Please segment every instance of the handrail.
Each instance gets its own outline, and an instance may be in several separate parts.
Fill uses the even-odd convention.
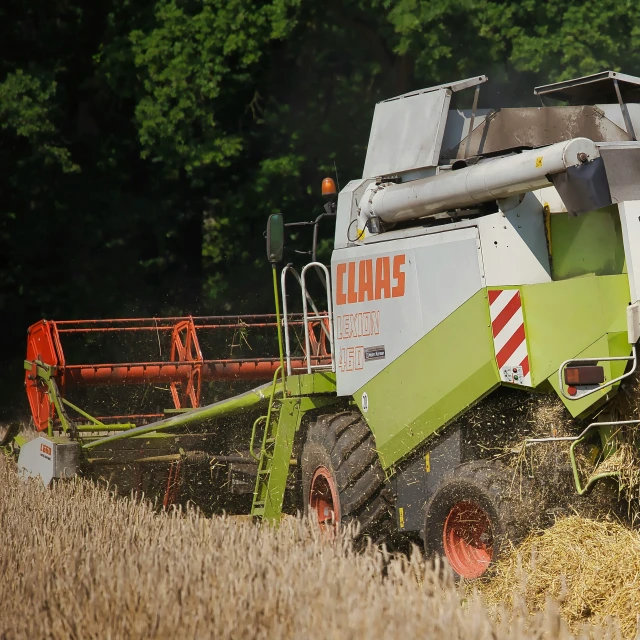
[[[335,352],[334,346],[333,325],[332,302],[331,285],[329,272],[326,266],[319,262],[311,262],[302,269],[300,280],[303,296],[303,314],[305,330],[305,345],[307,364],[307,373],[310,374],[313,368],[325,369],[326,365],[317,365],[312,368],[311,361],[310,339],[309,335],[307,299],[309,297],[306,288],[306,273],[308,269],[312,267],[323,272],[326,281],[327,301],[327,313],[329,324],[329,339],[331,354],[331,371],[335,373],[335,360],[334,356]],[[313,304],[314,311],[317,318],[320,318],[317,310]],[[327,328],[321,325],[325,332]]]
[[[593,429],[604,427],[619,427],[640,424],[640,420],[626,420],[626,421],[592,422],[577,436],[558,436],[534,438],[529,438],[525,440],[525,447],[532,444],[554,442],[570,442],[569,456],[575,485],[578,495],[584,495],[593,485],[598,480],[609,477],[615,477],[620,475],[620,471],[610,471],[597,474],[589,478],[584,488],[581,483],[575,452],[575,447],[582,442]]]
[[[321,320],[325,317],[318,309],[312,297],[303,285],[302,278],[295,269],[292,264],[287,264],[283,269],[281,273],[281,287],[282,297],[284,334],[285,338],[285,356],[287,367],[287,375],[292,375],[291,358],[291,349],[290,344],[286,284],[286,275],[290,271],[298,282],[300,286],[303,297],[303,307],[306,311],[306,300],[310,304],[314,313],[314,318]],[[333,344],[331,315],[328,315],[330,324],[329,331],[322,322],[321,327],[330,343],[333,354]],[[308,335],[308,315],[305,310],[303,314],[303,323],[305,327],[305,335]],[[317,263],[313,262],[303,268],[303,274],[308,266],[315,266],[320,265],[328,279],[328,273],[326,267]],[[328,304],[331,305],[331,301],[330,284],[328,286]],[[306,345],[307,355],[309,357],[309,344]]]
[[[575,454],[575,447],[585,439],[588,431],[593,427],[636,425],[640,423],[640,420],[630,420],[626,421],[592,423],[584,430],[582,434],[571,443],[569,451],[570,460],[576,488],[578,495],[584,495],[593,485],[598,480],[610,477],[620,477],[620,470],[615,470],[599,473],[590,477],[584,487],[581,484],[580,476],[577,462]]]
[[[262,421],[265,421],[265,432],[267,431],[270,423],[272,410],[276,392],[278,386],[277,381],[282,369],[283,368],[279,367],[274,374],[267,412],[267,415],[260,416],[254,421],[250,441],[249,450],[250,454],[255,460],[260,461],[260,457],[254,453],[254,445],[257,428]],[[282,387],[283,397],[285,396],[285,391],[284,386]]]
[[[632,375],[636,371],[637,363],[636,346],[633,345],[631,356],[615,357],[585,358],[574,358],[564,361],[560,366],[558,371],[559,381],[559,387],[560,391],[565,398],[571,400],[581,399],[596,392],[609,387],[618,382]],[[562,376],[564,369],[573,362],[611,362],[614,361],[633,361],[633,365],[630,371],[610,381],[600,385],[583,393],[572,396],[565,392],[564,387],[564,382]]]
[[[289,331],[287,302],[286,285],[286,274],[290,269],[300,283],[300,278],[296,271],[291,264],[287,264],[283,269],[281,273],[281,288],[282,296],[283,318],[285,341],[285,356],[287,367],[287,376],[292,375]]]
[[[265,415],[260,416],[254,421],[252,429],[249,447],[249,452],[252,458],[259,462],[260,461],[260,457],[254,453],[254,443],[258,425],[263,421],[267,421],[267,416]]]

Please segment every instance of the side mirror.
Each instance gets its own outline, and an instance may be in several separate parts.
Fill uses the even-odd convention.
[[[270,263],[274,264],[281,261],[283,256],[284,242],[284,220],[282,214],[278,213],[269,215],[266,234],[267,242],[267,256]]]

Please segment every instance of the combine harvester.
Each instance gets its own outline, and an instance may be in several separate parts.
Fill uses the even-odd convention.
[[[616,451],[619,434],[628,434],[640,420],[615,421],[603,412],[625,378],[635,373],[640,332],[640,142],[640,78],[608,72],[536,88],[540,108],[477,109],[482,76],[413,92],[376,104],[362,179],[351,180],[337,197],[332,179],[324,180],[325,212],[314,223],[313,260],[298,273],[288,264],[276,278],[287,227],[278,213],[269,217],[266,249],[274,270],[275,316],[38,322],[29,329],[25,381],[34,423],[41,436],[19,447],[19,473],[49,480],[81,474],[107,476],[106,469],[130,472],[127,487],[151,493],[159,487],[165,507],[179,499],[193,468],[224,468],[229,491],[245,494],[254,518],[279,520],[284,500],[317,514],[321,527],[358,522],[361,536],[422,536],[427,552],[443,554],[460,577],[477,578],[498,558],[507,540],[517,540],[536,522],[513,489],[513,472],[479,446],[483,427],[460,418],[501,386],[522,394],[555,392],[578,425],[574,435],[537,439],[565,441],[580,495],[601,477],[619,475],[615,469],[584,482],[577,468],[576,445],[594,446],[601,461]],[[76,401],[102,389],[155,387],[164,388],[167,410],[93,416]],[[100,339],[132,334],[157,344],[158,359],[93,363]],[[223,332],[263,332],[258,344],[272,349],[268,357],[207,359]],[[264,379],[262,386],[201,407],[205,381]],[[322,217],[335,217],[335,240],[330,269],[314,259],[318,225]],[[73,364],[64,344],[79,337],[93,359]],[[471,110],[450,109],[453,95],[468,90]],[[495,429],[492,443],[497,449],[511,435]],[[313,301],[309,278],[323,295],[323,305]],[[206,334],[217,336],[211,351],[203,348]],[[288,311],[297,300],[301,314]]]

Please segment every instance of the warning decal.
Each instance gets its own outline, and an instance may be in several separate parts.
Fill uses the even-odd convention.
[[[501,380],[505,382],[527,386],[531,386],[529,359],[520,291],[516,289],[507,289],[503,290],[488,290],[492,332],[497,365]]]

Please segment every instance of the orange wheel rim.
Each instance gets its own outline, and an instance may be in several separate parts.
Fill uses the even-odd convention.
[[[446,557],[452,567],[461,577],[469,579],[478,578],[484,574],[493,558],[493,549],[494,543],[491,522],[487,512],[474,502],[468,501],[460,501],[453,505],[446,518],[443,530],[443,544]]]
[[[337,525],[340,520],[339,505],[337,488],[334,480],[329,470],[325,466],[317,468],[312,478],[309,499],[309,507],[311,511],[316,513],[319,525],[324,529],[328,527]]]

